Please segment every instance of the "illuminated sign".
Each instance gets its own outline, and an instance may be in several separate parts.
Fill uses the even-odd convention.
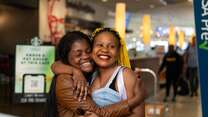
[[[207,62],[208,56],[208,19],[208,1],[206,0],[194,0],[195,19],[196,31],[196,36],[198,48],[198,56],[199,70],[201,93],[202,109],[203,113],[203,117],[208,117],[208,110],[207,112],[208,106],[208,71],[207,73],[208,67],[208,60]]]
[[[46,96],[49,91],[52,78],[53,78],[53,74],[50,68],[52,63],[54,62],[55,56],[55,48],[52,46],[33,46],[21,45],[17,45],[16,48],[16,56],[15,77],[15,101],[17,102],[24,103],[45,102],[46,100]]]

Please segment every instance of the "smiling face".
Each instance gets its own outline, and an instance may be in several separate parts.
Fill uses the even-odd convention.
[[[73,43],[71,47],[71,49],[68,54],[68,60],[69,64],[79,69],[84,72],[88,72],[92,71],[93,67],[91,60],[91,50],[90,46],[86,40],[82,39],[83,40],[78,40]]]
[[[94,61],[97,65],[97,66],[102,67],[110,67],[116,64],[116,63],[118,56],[119,51],[117,50],[119,50],[117,39],[115,39],[115,37],[112,33],[108,32],[103,32],[99,34],[94,38],[92,54],[92,57]]]

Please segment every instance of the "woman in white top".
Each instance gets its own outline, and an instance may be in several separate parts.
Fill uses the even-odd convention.
[[[96,30],[92,35],[93,42],[92,57],[97,66],[97,72],[91,86],[92,90],[92,96],[94,100],[98,105],[103,106],[113,103],[118,102],[125,99],[131,98],[135,95],[134,92],[134,88],[136,85],[136,81],[137,79],[134,72],[129,68],[125,67],[120,69],[121,65],[118,65],[119,50],[122,46],[120,42],[121,39],[119,35],[116,31],[109,28],[103,28]],[[137,113],[137,117],[144,116],[144,105],[140,105],[135,109]],[[116,79],[114,84],[115,88],[114,89],[110,88],[111,82],[112,84],[113,79]],[[102,103],[104,102],[109,102],[106,104]],[[114,75],[118,73],[118,76]]]

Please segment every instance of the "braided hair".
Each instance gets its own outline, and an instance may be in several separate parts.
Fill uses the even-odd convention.
[[[118,48],[117,48],[119,52],[119,54],[118,61],[117,61],[119,65],[125,66],[131,68],[131,66],[129,60],[128,53],[125,42],[120,36],[118,32],[113,29],[109,28],[99,28],[97,29],[93,32],[91,36],[92,40],[92,44],[94,44],[94,41],[96,37],[97,36],[101,33],[104,32],[108,32],[112,34],[115,38],[115,40],[116,40],[118,44]]]
[[[98,28],[92,33],[91,37],[92,41],[92,45],[93,44],[96,37],[100,34],[104,32],[108,32],[112,34],[115,38],[118,43],[118,48],[122,47],[121,46],[121,38],[118,32],[111,28]]]

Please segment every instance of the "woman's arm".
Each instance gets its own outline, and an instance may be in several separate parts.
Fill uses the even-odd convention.
[[[51,69],[53,73],[57,75],[62,74],[69,74],[74,76],[72,77],[74,81],[74,86],[81,85],[82,85],[82,84],[83,82],[86,83],[86,80],[84,76],[80,70],[73,67],[69,65],[64,64],[60,61],[58,61],[54,62],[51,66]],[[83,85],[87,85],[85,84],[83,84]]]
[[[75,112],[76,112],[81,109],[86,110],[84,111],[89,111],[93,112],[102,117],[120,117],[129,115],[131,113],[130,109],[128,105],[128,100],[124,101],[121,102],[117,104],[113,104],[113,105],[100,108],[96,106],[96,105],[93,101],[90,96],[87,96],[86,100],[80,101],[79,101],[74,97],[73,86],[73,80],[70,75],[65,74],[61,74],[60,76],[59,74],[56,80],[56,93],[57,103],[62,106]]]
[[[51,66],[51,69],[53,72],[54,73],[57,75],[62,74],[68,74],[74,76],[72,77],[73,81],[73,87],[76,94],[76,97],[80,99],[78,100],[86,99],[86,97],[88,90],[88,83],[87,83],[85,78],[81,71],[69,65],[64,64],[60,61],[58,61],[54,62]]]
[[[62,74],[57,77],[56,84],[56,92],[57,102],[61,105],[75,112],[80,109],[87,111],[95,112],[98,115],[102,117],[124,117],[129,115],[130,114],[131,114],[130,104],[130,100],[121,101],[121,102],[104,107],[100,108],[96,106],[96,105],[93,101],[90,96],[87,96],[86,100],[80,101],[79,101],[74,97],[73,86],[73,80],[70,75]],[[139,102],[137,101],[141,101],[140,98],[138,98],[136,99],[136,95],[134,99],[133,97],[132,100],[136,100],[137,102],[133,103],[132,101],[133,104],[137,103]]]
[[[138,96],[140,100],[140,104],[134,105],[137,107],[133,109],[133,113],[134,112],[131,116],[144,117],[145,112],[144,105],[144,100],[146,96],[145,90],[144,89],[144,85],[142,81],[137,79],[135,74],[131,69],[127,68],[125,68],[123,73],[125,86],[128,99],[133,97],[137,95]],[[135,88],[139,90],[135,91],[134,90]]]
[[[68,65],[63,64],[61,61],[56,61],[51,65],[51,69],[53,73],[57,75],[65,73],[66,74],[73,74],[73,67],[72,67]]]
[[[68,107],[72,109],[75,106],[77,106],[81,104],[84,103],[82,109],[87,110],[87,105],[89,109],[90,107],[91,109],[92,110],[88,110],[96,113],[99,115],[105,115],[105,117],[109,117],[108,116],[112,117],[127,116],[129,113],[130,115],[131,109],[132,109],[138,105],[143,102],[144,98],[144,95],[140,93],[144,93],[140,87],[142,85],[138,85],[139,87],[135,89],[140,90],[134,92],[140,92],[135,94],[138,94],[136,95],[132,98],[130,98],[127,100],[111,105],[101,108],[97,108],[93,101],[92,100],[88,95],[88,97],[86,101],[83,101],[79,102],[75,97],[74,99],[73,89],[73,85],[74,79],[71,77],[70,79],[68,75],[67,78],[63,78],[62,80],[67,80],[62,82],[70,85],[65,85],[68,87],[67,90],[65,90],[66,93],[70,93],[66,91],[69,90],[71,90],[70,94],[65,95],[65,93],[58,93],[63,97],[72,101],[68,101],[68,102],[64,99],[66,101],[61,101],[67,103]],[[65,71],[69,71],[72,70],[73,67],[68,66],[61,63],[60,63],[53,64],[53,68],[54,64],[56,68],[54,69],[56,74],[58,72],[55,70],[59,70],[59,74],[61,74],[61,73],[60,69],[65,69]],[[78,72],[74,72],[73,76],[74,75],[75,77]],[[76,105],[72,104],[75,102],[76,102]],[[67,76],[60,76],[62,77],[66,77]],[[58,84],[60,84],[61,82],[58,83],[58,80],[57,83]],[[73,110],[77,110],[75,109],[79,107],[77,107]],[[59,78],[56,79],[60,80]],[[75,80],[77,78],[76,76]],[[60,88],[59,90],[61,90]],[[66,70],[67,69],[69,70]],[[141,81],[140,82],[141,84]],[[97,109],[94,109],[95,108]],[[95,112],[96,111],[98,112]]]

